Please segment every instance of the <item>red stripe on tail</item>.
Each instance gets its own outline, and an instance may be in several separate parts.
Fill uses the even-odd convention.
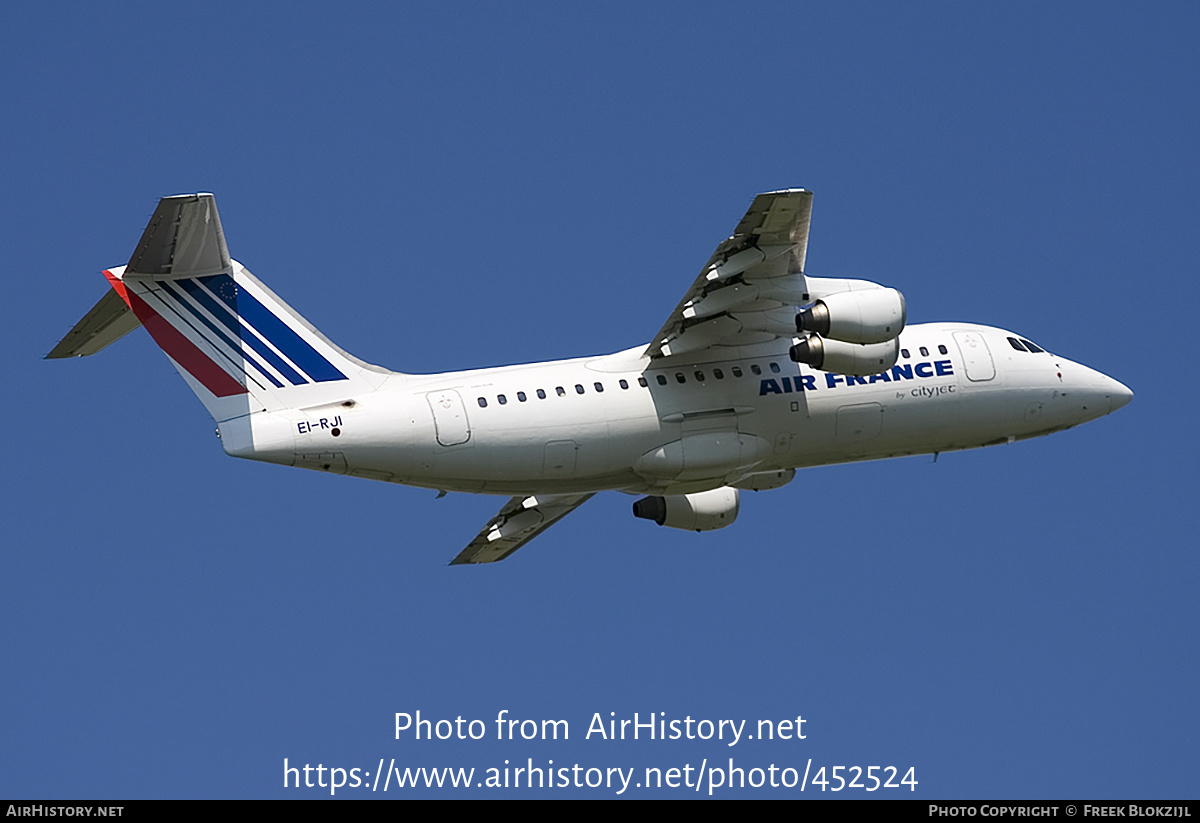
[[[104,274],[115,291],[127,303],[161,349],[216,397],[224,397],[247,393],[247,389],[224,370],[138,296],[126,288],[123,282],[106,270]]]

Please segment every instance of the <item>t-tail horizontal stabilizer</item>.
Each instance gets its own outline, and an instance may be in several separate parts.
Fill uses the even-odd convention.
[[[203,193],[162,198],[126,266],[104,271],[112,289],[47,356],[55,358],[94,354],[139,325],[144,325],[218,423],[259,411],[309,407],[372,391],[392,372],[363,363],[335,346],[230,256],[213,195]]]

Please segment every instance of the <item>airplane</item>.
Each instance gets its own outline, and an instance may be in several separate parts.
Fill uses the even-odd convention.
[[[404,374],[366,363],[340,349],[230,256],[212,193],[163,197],[127,264],[103,271],[111,288],[46,358],[92,355],[143,325],[215,419],[223,450],[231,456],[432,489],[511,497],[450,565],[490,563],[504,559],[599,492],[614,490],[639,496],[632,514],[662,526],[699,531],[725,528],[738,517],[741,491],[775,489],[790,483],[799,468],[981,447],[1046,435],[1101,417],[1131,402],[1131,389],[1101,373],[1046,351],[1024,336],[997,328],[953,321],[906,326],[906,304],[900,291],[864,280],[813,277],[804,272],[813,193],[800,188],[758,194],[730,237],[719,245],[650,343],[607,355],[437,374]]]

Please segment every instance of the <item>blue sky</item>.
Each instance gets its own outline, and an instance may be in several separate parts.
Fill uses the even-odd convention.
[[[0,668],[0,797],[321,797],[329,790],[283,789],[283,762],[375,770],[380,759],[427,767],[555,766],[668,768],[734,758],[736,766],[914,766],[916,797],[1196,797],[1200,691],[1193,312],[1197,299],[1197,10],[1194,5],[730,4],[603,4],[583,11],[554,4],[6,5],[0,13],[4,249],[11,272],[4,338],[9,465],[4,482]],[[911,321],[964,320],[1004,326],[1127,383],[1136,399],[1119,413],[1065,433],[995,449],[804,471],[789,488],[746,496],[734,527],[697,536],[632,519],[626,496],[602,494],[506,562],[485,569],[445,566],[502,503],[231,460],[222,454],[205,411],[142,331],[87,361],[43,362],[43,356],[104,291],[101,268],[125,263],[160,195],[215,191],[232,254],[346,350],[399,371],[430,372],[609,352],[646,342],[757,192],[798,185],[815,191],[808,271],[819,276],[865,277],[903,290]],[[585,741],[592,715],[806,720],[804,741]],[[485,741],[394,739],[395,712],[488,721]],[[570,741],[495,741],[493,720],[502,709],[521,719],[567,719]],[[612,789],[431,791],[432,796],[613,796]],[[793,796],[795,789],[744,790],[720,795]]]

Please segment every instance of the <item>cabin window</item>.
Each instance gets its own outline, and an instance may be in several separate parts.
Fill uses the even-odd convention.
[[[638,379],[638,384],[642,387],[648,387],[648,382],[644,376],[640,376]]]
[[[908,349],[904,348],[905,349],[901,349],[901,356],[905,359],[911,358],[910,357],[910,353]]]
[[[603,384],[599,382],[595,382],[594,387],[597,393],[603,392],[604,390]]]
[[[722,370],[718,368],[713,369],[713,374],[716,379],[720,380],[724,378],[724,375]]]
[[[694,374],[695,380],[702,382],[706,379],[703,371],[697,370]]]
[[[929,353],[927,347],[923,346],[919,349],[921,356],[926,357],[930,354]]]
[[[679,384],[684,384],[686,381],[686,376],[682,373],[676,373],[675,376],[676,379]]]
[[[561,386],[557,386],[555,390],[557,395],[561,397],[561,396],[565,396],[565,389]]]
[[[575,389],[577,393],[581,395],[584,394],[584,387],[580,384],[575,384]]]
[[[624,379],[620,379],[619,382],[620,387],[624,390],[629,388],[628,382]]]
[[[546,399],[546,392],[542,389],[539,388],[536,392],[538,399]]]
[[[497,396],[498,403],[501,405],[505,405],[507,401],[506,397],[503,393]]]
[[[667,385],[667,380],[666,376],[662,374],[656,375],[657,382],[661,385]]]
[[[943,344],[939,344],[938,349],[939,353],[943,355],[948,354],[948,348]]]
[[[517,396],[519,402],[527,402],[527,395],[522,391],[518,391]]]
[[[780,366],[775,362],[771,362],[769,365],[770,371],[773,373],[780,373]]]
[[[734,377],[739,378],[743,376],[743,370],[738,366],[734,366],[730,369]]]
[[[751,364],[750,368],[752,373],[757,376],[762,374],[762,370],[760,366],[756,364]]]
[[[482,408],[486,408],[487,404],[487,400],[483,397],[479,397],[477,403]]]

